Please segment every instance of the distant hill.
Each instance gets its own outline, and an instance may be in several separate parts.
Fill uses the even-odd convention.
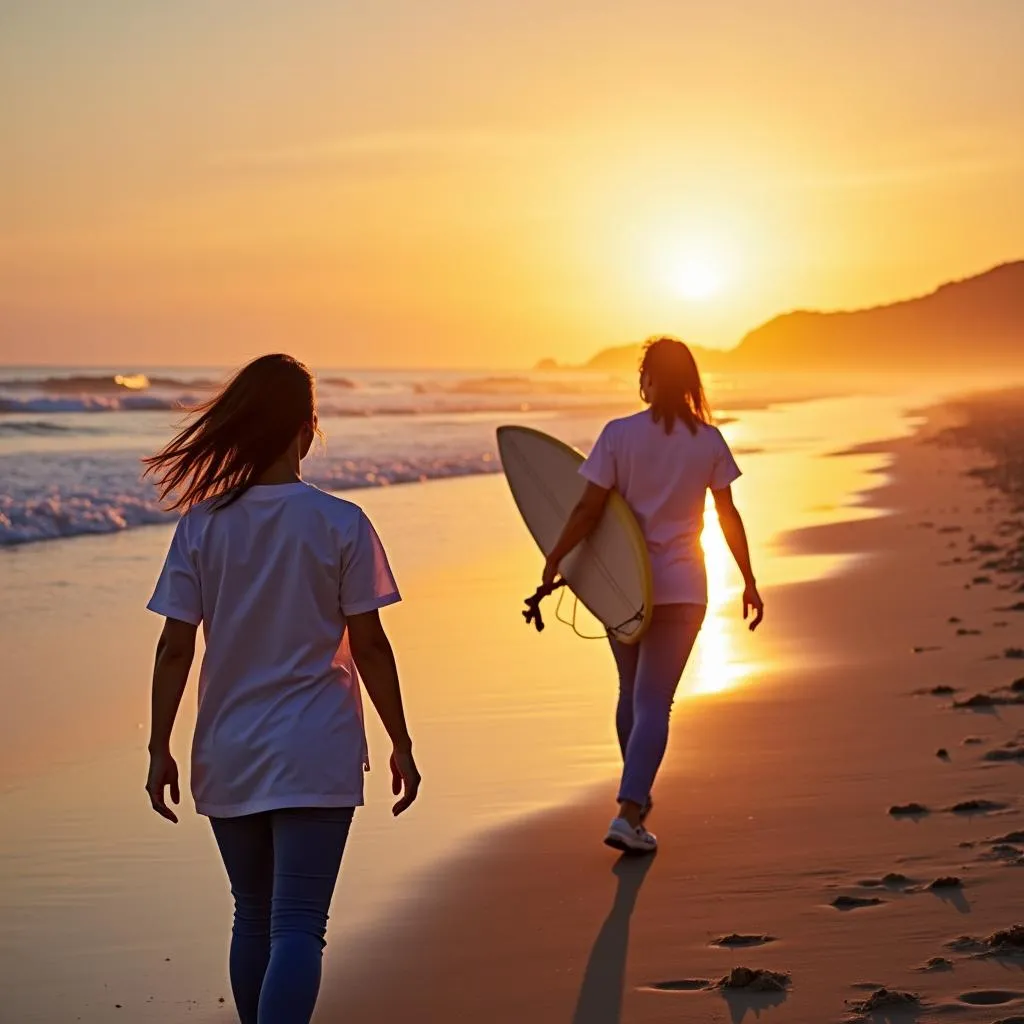
[[[1003,264],[976,276],[943,285],[931,294],[891,304],[852,311],[794,311],[776,317],[747,334],[736,348],[727,351],[694,349],[702,368],[710,370],[776,371],[969,370],[1024,366],[1024,260]],[[613,371],[634,370],[638,364],[640,345],[628,345],[601,351],[586,364],[588,368]]]

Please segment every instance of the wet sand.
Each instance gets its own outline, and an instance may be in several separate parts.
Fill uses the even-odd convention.
[[[984,939],[1024,919],[1019,893],[1024,846],[1024,801],[1019,794],[1023,760],[1012,755],[1024,717],[1012,683],[1024,675],[1024,663],[1009,653],[1024,645],[1024,613],[1010,611],[1024,579],[1010,564],[1024,528],[990,473],[970,477],[965,470],[992,465],[992,453],[952,445],[979,442],[976,431],[934,444],[932,434],[951,423],[944,411],[917,438],[884,446],[896,456],[893,476],[865,499],[891,515],[807,530],[785,539],[790,550],[858,554],[840,576],[769,588],[765,630],[777,655],[737,690],[680,701],[651,823],[663,846],[653,861],[621,860],[599,843],[612,809],[613,782],[593,787],[584,797],[471,841],[444,864],[420,876],[417,899],[331,968],[319,1022],[439,1021],[451,1019],[615,1024],[623,1022],[776,1020],[797,1024],[854,1019],[1000,1021],[1024,1015],[1024,961],[1006,935],[987,945]],[[707,987],[738,966],[784,972],[792,979],[779,992]],[[735,933],[772,938],[759,944],[715,943]],[[977,693],[999,698],[955,707]]]

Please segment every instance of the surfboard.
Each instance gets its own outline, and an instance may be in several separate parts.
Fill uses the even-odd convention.
[[[649,625],[652,612],[652,576],[646,543],[637,520],[621,495],[613,491],[600,521],[593,533],[563,560],[560,570],[569,588],[614,638],[628,644],[637,643]],[[519,426],[501,426],[497,432],[500,459],[512,496],[529,532],[545,556],[552,550],[568,517],[587,486],[578,470],[585,457],[577,449],[536,429]]]

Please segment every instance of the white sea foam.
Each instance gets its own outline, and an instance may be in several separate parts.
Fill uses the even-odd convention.
[[[82,460],[48,459],[50,471],[46,485],[41,485],[42,473],[33,473],[34,480],[10,467],[15,458],[0,459],[0,478],[4,478],[4,493],[0,493],[0,547],[89,534],[110,533],[134,527],[173,520],[176,516],[160,507],[152,484],[139,478],[138,464],[133,458],[107,456]],[[328,490],[347,490],[493,472],[498,469],[497,458],[489,451],[471,455],[421,456],[414,459],[314,458],[305,477],[310,483]]]
[[[172,435],[181,412],[209,395],[213,380],[208,371],[76,371],[0,374],[0,547],[89,534],[109,533],[175,518],[159,506],[153,484],[140,478],[140,456],[156,450]],[[318,386],[321,421],[330,439],[327,446],[304,464],[305,479],[328,490],[346,490],[492,472],[499,469],[493,431],[500,422],[532,422],[571,441],[588,442],[609,413],[623,410],[624,393],[620,384],[607,378],[361,371],[321,375]]]

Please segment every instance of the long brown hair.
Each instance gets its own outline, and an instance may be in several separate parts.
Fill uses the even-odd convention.
[[[711,413],[695,358],[687,345],[678,339],[668,336],[650,338],[644,345],[640,370],[641,384],[641,398],[650,404],[655,423],[663,423],[666,434],[671,434],[677,420],[681,420],[692,434],[696,434],[699,424],[710,424]],[[654,386],[648,394],[647,382]]]
[[[185,511],[205,499],[216,498],[215,507],[224,508],[246,492],[277,459],[284,454],[305,426],[316,429],[316,401],[313,375],[304,364],[285,354],[270,354],[256,359],[237,372],[216,396],[193,410],[194,418],[160,451],[144,460],[146,476],[155,476],[161,499],[169,509]]]

